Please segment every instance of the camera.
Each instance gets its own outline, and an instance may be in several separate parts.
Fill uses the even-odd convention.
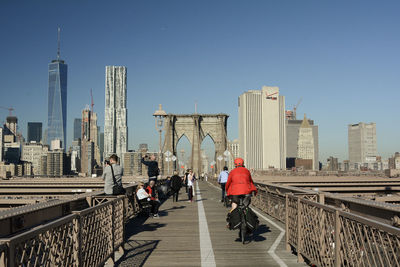
[[[104,162],[106,165],[110,165],[110,161],[109,160],[105,160]]]

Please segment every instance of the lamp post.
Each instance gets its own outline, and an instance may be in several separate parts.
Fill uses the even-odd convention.
[[[155,111],[153,115],[155,118],[155,125],[156,129],[159,133],[159,151],[158,156],[159,154],[159,160],[161,160],[163,174],[164,172],[163,165],[162,146],[162,132],[164,123],[164,119],[167,114],[166,113],[163,109],[162,111],[162,104],[159,104],[159,109]]]

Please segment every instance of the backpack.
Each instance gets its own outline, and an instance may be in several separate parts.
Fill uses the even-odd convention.
[[[226,221],[228,222],[229,228],[231,230],[237,229],[240,226],[241,222],[241,218],[240,213],[238,207],[231,212],[228,213]]]
[[[249,208],[247,208],[246,211],[246,219],[247,229],[252,232],[256,230],[259,224],[259,221],[257,215]]]

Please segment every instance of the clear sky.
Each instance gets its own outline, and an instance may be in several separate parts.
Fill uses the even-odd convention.
[[[347,160],[347,124],[362,122],[377,122],[378,153],[386,158],[400,149],[400,118],[399,114],[400,86],[400,1],[310,1],[266,1],[166,1],[19,1],[1,0],[0,5],[0,106],[12,106],[19,119],[21,132],[26,136],[27,121],[41,121],[47,126],[48,63],[57,56],[57,26],[62,28],[61,58],[68,64],[68,126],[67,139],[71,142],[73,119],[81,116],[81,111],[90,101],[90,87],[94,94],[95,110],[99,116],[99,125],[104,126],[104,89],[106,65],[122,65],[128,67],[128,109],[129,149],[136,149],[139,143],[148,143],[152,149],[157,149],[158,139],[152,114],[161,102],[168,113],[192,113],[196,101],[199,113],[226,113],[230,115],[228,122],[228,138],[233,139],[238,137],[237,97],[248,89],[259,89],[264,85],[279,86],[281,94],[286,96],[286,108],[291,108],[303,97],[297,113],[301,116],[305,113],[319,125],[320,160],[324,161],[331,155]],[[4,121],[8,111],[0,109],[0,120]]]

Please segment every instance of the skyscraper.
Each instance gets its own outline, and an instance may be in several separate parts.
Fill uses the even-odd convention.
[[[93,112],[88,108],[85,108],[82,112],[81,146],[81,171],[88,175],[92,175],[93,168],[96,164],[101,165],[100,158],[100,152],[98,144],[98,135],[97,118],[97,114]]]
[[[349,160],[351,165],[354,166],[354,163],[364,163],[368,161],[368,157],[377,157],[376,128],[376,123],[369,123],[369,124],[361,122],[357,124],[348,125],[348,138]]]
[[[53,140],[58,139],[62,141],[62,145],[65,149],[66,145],[66,133],[67,111],[67,70],[68,68],[64,61],[60,59],[60,38],[58,38],[58,46],[57,59],[52,61],[49,65],[49,73],[48,100],[48,136],[47,141],[50,145]],[[60,33],[60,29],[58,29],[58,33]]]
[[[239,140],[237,139],[232,140],[234,141],[228,141],[228,151],[231,153],[228,159],[229,159],[228,166],[227,166],[229,170],[232,170],[234,167],[234,158],[235,160],[238,156],[239,158],[239,153],[240,149],[239,148]]]
[[[3,160],[3,129],[4,128],[0,127],[0,162],[4,161]]]
[[[271,168],[286,169],[286,139],[285,116],[285,97],[279,94],[279,87],[271,87],[263,86],[261,90],[250,90],[239,96],[239,142],[240,156],[244,158],[245,164],[248,168],[258,169],[258,170]]]
[[[74,141],[78,139],[79,138],[81,138],[81,129],[82,119],[80,118],[75,118],[74,121],[74,134],[73,139]]]
[[[106,66],[105,98],[104,148],[104,157],[107,157],[114,153],[118,155],[119,159],[127,150],[128,139],[127,116],[126,102],[127,90],[127,71],[126,67],[120,66]]]
[[[40,122],[28,122],[27,133],[27,142],[36,141],[34,142],[40,143],[42,140],[42,123]]]
[[[295,160],[298,156],[298,150],[299,134],[300,128],[303,122],[303,120],[288,119],[290,120],[286,120],[286,157],[292,160],[292,166],[288,163],[288,167],[294,167]],[[319,148],[318,127],[313,120],[308,119],[307,121],[309,126],[312,128],[312,132],[314,151],[313,169],[318,171],[319,167]]]
[[[305,115],[304,114],[304,118],[298,132],[297,158],[301,159],[312,160],[312,169],[316,171],[316,161],[314,145],[313,129],[309,123]]]

